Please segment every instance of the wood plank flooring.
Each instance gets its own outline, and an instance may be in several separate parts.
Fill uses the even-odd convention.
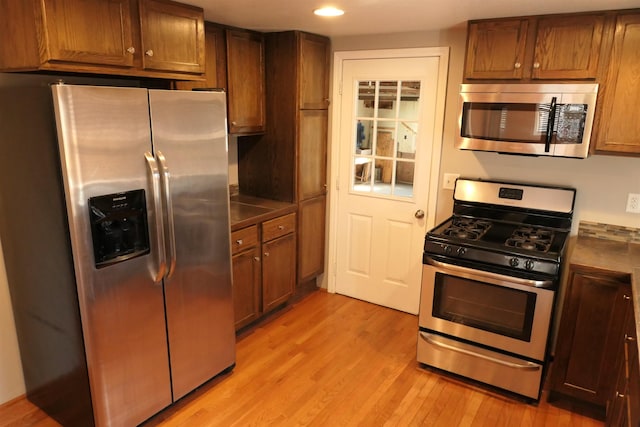
[[[544,426],[600,427],[602,422],[547,403],[545,391],[539,404],[532,405],[422,367],[416,361],[417,317],[346,297],[319,291],[313,293],[264,324],[239,337],[237,348],[237,364],[233,372],[211,381],[145,423],[143,427],[222,426],[469,426],[485,427]],[[24,399],[17,399],[0,407],[0,427],[11,426],[49,427],[59,425]]]

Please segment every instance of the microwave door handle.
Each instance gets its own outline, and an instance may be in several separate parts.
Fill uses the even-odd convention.
[[[552,97],[549,113],[549,117],[547,123],[546,135],[545,148],[545,153],[548,153],[550,150],[551,141],[553,136],[553,132],[556,112],[557,101],[557,97]]]

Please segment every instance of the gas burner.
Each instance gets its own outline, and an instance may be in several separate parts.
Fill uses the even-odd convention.
[[[443,231],[443,234],[447,236],[468,240],[477,240],[490,228],[491,224],[489,221],[473,218],[459,217],[455,217],[449,227]]]
[[[547,252],[549,249],[554,236],[554,234],[551,230],[525,226],[515,230],[510,238],[506,240],[505,245],[507,246],[514,247],[537,252]]]

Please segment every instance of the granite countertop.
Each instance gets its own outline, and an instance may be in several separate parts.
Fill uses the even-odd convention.
[[[636,336],[640,338],[640,238],[639,240],[640,230],[594,223],[581,223],[577,241],[570,258],[571,264],[579,265],[613,274],[620,275],[622,279],[631,281],[632,300],[635,317],[636,329]],[[640,352],[640,339],[636,341]]]
[[[248,226],[254,225],[267,220],[296,211],[297,206],[293,203],[277,201],[239,194],[231,195],[230,202],[230,215],[231,231],[235,231]]]

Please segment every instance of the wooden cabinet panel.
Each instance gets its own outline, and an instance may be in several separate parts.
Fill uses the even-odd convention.
[[[266,120],[265,115],[265,84],[264,39],[261,33],[243,30],[230,29],[226,31],[227,55],[228,114],[229,122],[229,132],[233,134],[251,134],[264,132]]]
[[[223,28],[209,22],[205,22],[205,64],[204,81],[177,81],[175,84],[176,89],[183,90],[191,90],[195,88],[214,88],[227,90],[227,82],[226,49],[225,32]]]
[[[133,39],[131,15],[131,5],[129,0],[43,0],[41,14],[42,23],[41,32],[41,40],[45,41],[42,47],[42,62],[53,61],[64,61],[93,64],[123,66],[130,67],[134,65],[134,57],[135,49]]]
[[[42,70],[165,78],[197,79],[204,71],[204,25],[202,9],[166,0],[33,0],[26,2],[16,2],[12,0],[0,0],[0,23],[16,31],[0,32],[0,45],[10,47],[0,50],[0,70],[17,71]]]
[[[262,241],[265,242],[282,236],[294,232],[296,228],[296,213],[285,215],[262,223]]]
[[[603,411],[615,385],[617,356],[622,352],[622,340],[625,311],[629,296],[629,285],[613,278],[582,272],[570,266],[569,282],[561,319],[561,326],[558,334],[556,353],[551,379],[551,391],[566,395],[599,406]]]
[[[469,23],[466,63],[465,68],[465,77],[469,79],[520,79],[523,75],[523,65],[528,26],[529,22],[525,19],[510,20]]]
[[[295,234],[292,233],[287,235],[263,244],[262,263],[262,278],[263,312],[268,312],[285,302],[293,293],[295,282],[295,263],[291,260],[295,260],[296,250]]]
[[[303,283],[324,272],[325,230],[326,202],[326,196],[321,196],[316,198],[303,201],[299,204],[298,216],[299,220],[298,233],[298,283]]]
[[[328,114],[327,110],[300,110],[298,115],[299,129],[298,139],[299,149],[298,182],[299,200],[304,200],[326,194],[327,135],[328,119]]]
[[[204,19],[200,9],[192,9],[183,5],[155,0],[139,0],[141,35],[141,43],[143,68],[148,69],[192,73],[203,73],[205,57]]]
[[[508,79],[529,80],[550,79],[561,80],[584,79],[596,79],[598,75],[598,66],[605,18],[603,14],[581,14],[577,15],[561,15],[475,21],[469,22],[465,71],[465,79],[487,79],[503,80]]]
[[[598,103],[595,130],[596,137],[595,152],[640,155],[640,120],[638,120],[637,104],[640,97],[640,38],[640,13],[634,14],[624,14],[617,17],[613,46],[611,51],[606,79],[601,91]]]
[[[233,256],[232,262],[233,268],[233,281],[235,324],[236,330],[248,324],[257,319],[261,311],[260,306],[261,300],[260,273],[261,275],[260,260],[260,247],[254,247],[253,249],[247,250]]]
[[[299,33],[299,45],[298,66],[300,73],[298,84],[298,98],[299,108],[304,109],[327,109],[329,102],[328,96],[329,90],[329,71],[330,53],[328,44],[326,38],[306,33]]]
[[[542,17],[538,19],[532,75],[532,79],[595,79],[597,74],[604,19],[604,15],[586,15],[582,16]]]
[[[257,226],[251,226],[232,232],[231,236],[231,240],[232,254],[235,254],[251,248],[255,247],[259,245],[258,231]]]

